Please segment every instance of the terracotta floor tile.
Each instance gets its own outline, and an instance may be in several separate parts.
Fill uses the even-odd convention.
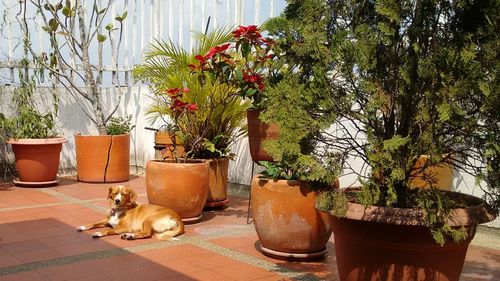
[[[214,271],[234,280],[244,281],[257,280],[261,278],[266,278],[274,276],[277,276],[277,274],[255,266],[250,265],[243,263],[237,263],[239,264],[212,269]]]
[[[32,205],[48,203],[52,203],[61,202],[61,200],[57,198],[41,192],[37,189],[16,187],[13,187],[7,190],[0,190],[0,208],[15,207],[25,206]]]

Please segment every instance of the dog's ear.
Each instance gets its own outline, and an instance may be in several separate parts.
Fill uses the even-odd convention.
[[[113,191],[113,187],[109,187],[108,193],[108,197],[106,198],[111,199],[112,199],[111,196],[111,195]]]
[[[135,204],[137,199],[137,193],[132,189],[130,189],[130,202]]]

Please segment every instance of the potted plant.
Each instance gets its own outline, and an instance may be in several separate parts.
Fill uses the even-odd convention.
[[[266,139],[277,139],[279,132],[279,128],[274,124],[263,123],[259,118],[260,113],[265,103],[265,80],[275,76],[275,71],[272,67],[272,59],[274,55],[272,51],[273,44],[273,40],[262,36],[258,27],[254,25],[240,26],[232,31],[231,42],[215,46],[206,53],[196,55],[197,62],[191,66],[195,74],[205,83],[215,83],[224,84],[234,90],[234,93],[251,102],[251,105],[247,111],[248,136],[250,152],[253,161],[271,161],[272,159],[263,148],[263,144]]]
[[[500,152],[498,144],[498,115],[494,109],[498,104],[498,94],[494,94],[497,83],[494,73],[498,66],[495,48],[498,42],[494,23],[498,4],[493,1],[382,1],[357,3],[351,2],[323,2],[320,10],[317,1],[292,1],[286,9],[282,20],[277,21],[276,30],[294,30],[294,23],[300,22],[308,26],[308,30],[323,31],[328,34],[317,46],[307,46],[308,33],[287,32],[290,45],[284,45],[289,56],[307,56],[306,47],[323,52],[329,61],[324,73],[309,79],[313,83],[321,83],[323,88],[306,96],[292,96],[292,100],[316,100],[321,105],[318,110],[305,108],[294,102],[287,111],[303,110],[303,118],[337,116],[328,127],[316,127],[321,130],[316,139],[325,154],[336,151],[359,158],[366,162],[369,172],[364,174],[348,166],[346,168],[360,175],[361,188],[326,193],[317,200],[318,208],[333,214],[331,220],[334,233],[336,257],[340,280],[459,280],[468,245],[478,224],[493,219],[483,201],[468,195],[437,190],[433,175],[425,179],[430,189],[413,188],[410,184],[415,171],[446,163],[459,170],[474,174],[485,180],[487,194],[497,211],[499,202],[498,167]],[[311,70],[323,69],[325,61],[320,57],[311,57]],[[423,154],[429,159],[424,165],[415,165]]]
[[[221,29],[207,35],[197,34],[198,44],[194,50],[190,53],[175,44],[159,41],[152,45],[152,51],[147,53],[144,63],[134,69],[134,76],[147,82],[151,86],[154,102],[148,111],[154,120],[161,119],[166,122],[174,123],[169,128],[171,138],[173,142],[172,147],[176,148],[178,142],[182,142],[186,154],[180,159],[177,149],[173,149],[173,162],[181,166],[188,162],[186,159],[208,159],[200,164],[209,164],[210,170],[206,179],[199,179],[201,185],[208,187],[203,197],[198,195],[201,205],[194,220],[199,219],[203,208],[208,198],[209,205],[221,205],[227,203],[227,179],[229,155],[229,145],[245,131],[241,120],[247,107],[229,86],[215,83],[203,83],[192,72],[191,68],[196,62],[196,54],[209,52],[212,46],[228,42],[230,38],[229,30]],[[179,111],[175,111],[176,105],[191,105],[183,114],[179,115]],[[156,175],[149,173],[147,168],[147,180],[153,188]],[[159,165],[166,166],[163,161],[151,161],[147,167]],[[169,185],[162,186],[156,185],[160,188],[171,189]],[[192,197],[186,197],[186,201],[193,201]],[[151,202],[156,200],[147,194]]]
[[[279,127],[278,138],[266,141],[263,146],[274,162],[260,162],[266,168],[262,174],[254,176],[251,185],[251,206],[255,228],[260,241],[259,246],[264,255],[283,259],[302,260],[318,259],[324,257],[327,252],[326,245],[331,235],[331,229],[328,216],[315,209],[315,200],[318,193],[338,188],[337,176],[343,164],[342,154],[322,152],[318,141],[320,130],[328,128],[336,116],[328,112],[320,114],[326,100],[314,99],[325,88],[327,72],[331,63],[330,55],[317,47],[322,46],[328,35],[321,29],[311,29],[299,20],[284,26],[288,13],[297,13],[290,7],[282,16],[269,20],[264,26],[275,42],[273,49],[276,55],[272,62],[272,71],[266,80],[264,101],[259,105],[262,110],[261,119],[266,123],[272,123]],[[293,48],[300,44],[303,56],[297,56]],[[322,7],[315,6],[316,15],[321,14]],[[294,35],[301,38],[300,42],[292,40]],[[319,17],[318,25],[328,19]],[[325,77],[320,81],[316,81],[320,77]],[[290,46],[291,41],[297,45]],[[313,69],[313,62],[317,63]]]
[[[21,6],[22,11],[17,18],[28,41],[30,40],[28,17],[31,10],[27,5],[32,5],[37,14],[41,18],[42,28],[48,35],[50,42],[50,53],[39,54],[28,44],[28,49],[40,66],[48,71],[52,78],[59,84],[63,86],[93,124],[99,135],[84,136],[80,134],[75,134],[76,157],[78,177],[81,181],[94,182],[112,182],[127,181],[129,177],[129,167],[124,167],[130,156],[130,148],[126,147],[115,149],[113,143],[117,144],[118,137],[108,136],[108,124],[120,105],[120,101],[110,110],[105,109],[102,99],[103,48],[105,40],[110,41],[113,70],[112,81],[116,87],[120,83],[117,75],[119,54],[123,29],[123,22],[127,16],[127,11],[115,16],[112,23],[106,22],[112,2],[110,1],[103,5],[96,0],[91,4],[80,2],[63,1],[53,4],[40,1],[23,2]],[[95,157],[95,165],[80,156],[97,153],[100,157]],[[115,175],[107,175],[108,171],[122,170]],[[119,31],[118,41],[114,37],[114,31]],[[95,168],[87,172],[83,171],[89,166]],[[126,146],[131,140],[121,142]],[[94,173],[96,166],[101,169]],[[97,48],[97,52],[91,52],[93,48]],[[122,138],[131,138],[128,134]],[[114,158],[120,161],[109,161]],[[85,148],[92,148],[88,152]],[[119,166],[113,165],[120,162]]]
[[[39,187],[48,186],[57,184],[57,175],[60,159],[60,152],[62,148],[62,144],[66,142],[65,138],[59,137],[55,129],[55,125],[54,118],[57,112],[50,111],[43,113],[38,110],[34,95],[36,84],[35,75],[27,76],[23,70],[19,70],[19,74],[20,84],[13,91],[12,98],[15,114],[11,117],[6,117],[2,114],[0,121],[0,125],[1,139],[11,145],[15,157],[16,169],[20,178],[14,180],[15,185]],[[21,61],[21,65],[28,66],[29,61],[25,58]]]

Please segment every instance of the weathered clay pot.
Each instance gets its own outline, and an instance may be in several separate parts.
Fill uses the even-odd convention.
[[[146,166],[146,182],[147,194],[149,203],[168,207],[176,211],[181,217],[184,222],[196,222],[201,219],[202,211],[205,205],[207,199],[209,187],[209,162],[202,160],[194,160],[184,163],[176,163],[171,160],[149,160]]]
[[[155,159],[159,160],[166,159],[174,159],[174,151],[176,148],[177,157],[184,157],[185,149],[178,139],[175,148],[171,137],[172,133],[164,131],[160,131],[155,133]]]
[[[57,182],[56,178],[60,160],[60,153],[62,148],[62,144],[68,141],[64,138],[49,138],[45,139],[11,139],[6,142],[11,144],[16,160],[16,167],[20,179],[13,182],[17,185],[26,186],[48,186],[56,184]]]
[[[222,206],[228,202],[227,190],[228,184],[228,177],[229,157],[222,157],[224,158],[211,159],[209,162],[210,167],[209,174],[209,191],[207,201],[205,207],[215,207]]]
[[[427,226],[422,225],[423,215],[422,210],[377,207],[371,206],[366,208],[362,205],[354,203],[349,204],[347,213],[345,218],[331,217],[332,228],[334,232],[336,258],[339,275],[341,281],[368,280],[459,280],[468,246],[474,236],[477,224],[492,220],[492,216],[487,213],[482,204],[481,200],[472,196],[449,192],[454,196],[460,196],[466,200],[478,204],[470,209],[454,209],[448,223],[455,228],[464,225],[469,234],[469,238],[458,243],[450,241],[441,246],[435,242]]]
[[[128,181],[130,173],[130,134],[118,135],[98,135],[86,136],[77,134],[75,138],[77,173],[78,180],[83,182],[98,183],[110,183]]]
[[[277,140],[279,137],[279,126],[276,124],[270,124],[264,123],[259,119],[260,111],[258,110],[247,110],[248,136],[250,153],[253,161],[255,162],[264,161],[268,161],[272,162],[273,158],[265,151],[263,147],[264,141],[269,140]]]
[[[436,188],[443,190],[451,190],[453,177],[453,170],[450,164],[446,163],[442,163],[435,166],[431,166],[424,168],[426,165],[428,160],[428,156],[422,155],[417,160],[412,171],[410,180],[409,185],[416,188],[422,188],[426,189],[430,188],[429,178],[431,179],[432,185]]]
[[[255,228],[262,246],[261,249],[265,255],[282,259],[301,259],[305,260],[322,258],[326,253],[326,244],[331,234],[328,214],[315,210],[315,194],[306,182],[279,180],[275,182],[271,179],[261,178],[261,175],[257,175],[252,179],[251,190],[251,204]]]

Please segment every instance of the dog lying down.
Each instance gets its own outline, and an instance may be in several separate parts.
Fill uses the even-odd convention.
[[[77,231],[84,231],[102,227],[110,227],[112,228],[104,231],[95,232],[91,237],[98,238],[110,235],[120,235],[122,239],[132,240],[137,239],[148,238],[154,235],[157,238],[163,240],[171,240],[175,237],[184,233],[184,225],[179,215],[173,210],[169,208],[153,205],[141,205],[135,202],[137,195],[129,186],[121,185],[109,187],[108,199],[110,199],[110,209],[107,218],[92,224],[78,226]]]

